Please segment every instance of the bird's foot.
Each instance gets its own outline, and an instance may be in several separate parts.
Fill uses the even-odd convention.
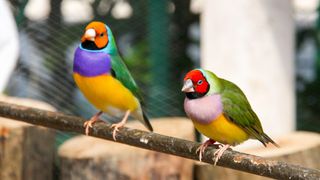
[[[229,149],[230,145],[226,144],[228,145],[223,145],[222,143],[222,145],[216,152],[215,150],[214,157],[215,155],[214,162],[214,167],[216,165],[218,161],[226,150]]]
[[[99,118],[103,112],[101,111],[100,111],[92,117],[91,116],[90,120],[84,122],[84,125],[83,125],[85,129],[85,134],[88,135],[89,133],[89,129],[93,127],[93,124],[99,120]]]
[[[120,123],[112,124],[111,127],[114,128],[113,131],[113,138],[115,142],[116,140],[116,133],[120,130],[118,129],[122,127],[126,124],[121,122]]]
[[[130,110],[126,111],[124,118],[120,121],[122,122],[116,123],[111,125],[111,128],[114,128],[113,132],[112,135],[113,133],[113,138],[115,142],[116,140],[116,134],[119,130],[119,128],[123,127],[125,124],[130,114]]]
[[[200,152],[199,153],[199,161],[202,161],[203,154],[206,148],[210,145],[215,143],[217,141],[211,140],[213,139],[209,139],[207,140],[197,148],[196,153]]]

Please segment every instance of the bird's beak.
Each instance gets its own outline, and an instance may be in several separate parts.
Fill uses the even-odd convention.
[[[87,29],[85,32],[84,37],[86,40],[95,41],[96,33],[94,29]]]
[[[184,84],[181,90],[183,92],[195,92],[193,85],[193,83],[191,79],[186,79],[188,80],[184,81]]]

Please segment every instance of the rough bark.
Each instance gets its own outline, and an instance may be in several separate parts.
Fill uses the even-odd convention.
[[[280,161],[270,160],[260,157],[228,150],[223,155],[217,164],[217,165],[255,174],[278,179],[320,179],[320,170],[312,169],[286,163]],[[199,143],[149,132],[123,127],[117,134],[117,142],[150,150],[161,152],[178,156],[190,159],[199,160],[195,150],[199,147]],[[83,125],[85,119],[59,113],[41,110],[38,109],[0,102],[0,116],[43,126],[71,132],[84,133]],[[93,129],[90,134],[92,136],[108,140],[112,140],[112,130],[111,125],[102,122],[95,124]],[[204,154],[203,162],[214,164],[213,159],[213,153],[217,150],[213,147],[208,147]]]
[[[0,180],[7,180],[5,179],[18,180],[29,179],[40,180],[44,179],[49,180],[53,177],[52,173],[54,153],[54,142],[55,140],[54,131],[49,129],[37,126],[33,126],[29,124],[0,117]],[[0,96],[0,99],[3,100],[22,104],[40,108],[53,110],[52,107],[44,103],[38,101],[27,99],[7,97]]]
[[[278,160],[284,161],[289,163],[298,164],[305,167],[317,169],[320,169],[320,135],[316,133],[306,132],[295,132],[286,135],[276,140],[280,143],[281,148],[276,148],[272,147],[266,148],[262,147],[243,150],[245,152],[251,154],[257,155],[274,160]],[[254,180],[263,180],[268,178],[243,172],[225,168],[217,167],[199,163],[195,165],[195,175],[196,179],[207,180],[223,179],[228,180],[228,179],[247,180],[247,179]],[[214,176],[211,175],[214,174]]]
[[[138,179],[142,180],[155,179],[176,179],[193,180],[193,161],[183,158],[154,151],[150,151],[105,140],[83,136],[79,136],[66,141],[59,149],[59,153],[61,172],[60,180],[92,179],[100,180],[109,179]],[[190,140],[194,140],[193,126],[191,122],[184,118],[160,118],[152,121],[155,131],[155,132],[162,133],[172,136]],[[142,127],[141,123],[134,121],[126,125],[132,128]]]

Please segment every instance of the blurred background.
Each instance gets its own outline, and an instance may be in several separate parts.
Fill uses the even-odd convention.
[[[150,118],[168,116],[185,116],[182,104],[184,96],[180,91],[184,74],[192,68],[199,66],[200,52],[199,44],[200,38],[199,15],[199,2],[183,1],[133,1],[121,0],[117,1],[109,0],[94,1],[88,0],[29,0],[15,1],[8,1],[17,25],[20,51],[16,52],[18,57],[16,64],[15,68],[11,74],[4,93],[11,96],[27,97],[44,101],[52,105],[60,111],[88,118],[97,112],[85,99],[74,83],[72,75],[73,55],[75,49],[79,44],[85,26],[92,20],[103,21],[110,26],[115,36],[119,50],[123,57],[130,71],[142,90],[146,102],[147,112]],[[59,144],[65,140],[58,137]]]
[[[88,118],[97,112],[84,98],[76,87],[72,78],[73,53],[79,43],[83,30],[87,23],[93,20],[103,21],[111,27],[120,51],[129,69],[141,88],[145,99],[149,116],[153,118],[162,117],[185,116],[183,109],[184,96],[180,91],[184,74],[193,68],[203,67],[213,71],[218,75],[234,82],[242,88],[265,125],[266,131],[275,136],[294,130],[305,130],[320,133],[320,17],[319,0],[295,0],[279,2],[275,0],[263,3],[252,3],[252,1],[243,1],[169,0],[158,1],[154,0],[0,0],[2,9],[8,8],[0,11],[0,22],[9,22],[0,26],[0,57],[1,61],[0,74],[0,89],[6,95],[36,99],[46,102],[63,112]],[[59,132],[56,141],[57,146],[68,139],[71,135]]]
[[[19,51],[13,49],[10,60],[3,60],[2,66],[15,63],[15,67],[10,75],[10,79],[6,83],[4,93],[11,96],[28,97],[48,102],[60,111],[85,117],[91,117],[96,111],[84,98],[75,85],[71,74],[74,49],[78,46],[80,38],[87,23],[93,20],[103,21],[111,27],[115,35],[119,50],[131,72],[141,88],[147,103],[147,111],[150,117],[177,116],[185,116],[182,104],[184,96],[180,91],[183,75],[192,68],[199,67],[201,55],[200,44],[201,35],[200,16],[204,8],[205,0],[169,1],[154,1],[142,0],[136,1],[122,0],[5,0],[8,4],[13,14],[17,28],[10,32],[1,34],[13,34],[19,43]],[[318,111],[320,110],[320,86],[319,82],[320,70],[318,29],[320,25],[317,8],[320,3],[316,0],[296,0],[290,2],[290,7],[287,14],[295,25],[283,28],[288,33],[293,32],[294,37],[290,38],[295,42],[287,41],[278,49],[284,51],[294,46],[294,55],[285,56],[293,59],[282,60],[294,64],[294,94],[296,101],[295,113],[297,117],[295,128],[320,132],[320,119]],[[234,78],[229,78],[219,71],[226,69],[240,69],[237,63],[230,64],[226,63],[223,67],[208,68],[219,75],[236,83],[243,89],[243,85]],[[230,39],[226,44],[226,53],[231,54],[240,49],[232,45],[239,39]],[[223,22],[217,22],[213,28],[218,30],[206,33],[210,34],[216,32],[216,37],[220,36],[225,26]],[[222,59],[210,59],[203,57],[204,61],[216,61],[221,64],[231,58],[238,62],[247,64],[235,56]],[[231,7],[222,14],[232,14],[232,3],[222,3]],[[239,77],[238,73],[225,71],[235,77]],[[215,45],[202,45],[208,47],[215,51]],[[256,61],[271,61],[256,58]],[[259,31],[255,40],[259,42]],[[214,7],[219,7],[219,3],[214,3]],[[250,101],[255,100],[248,95]],[[261,29],[269,30],[261,26]],[[217,46],[223,46],[220,42]],[[248,19],[245,21],[255,21]],[[206,65],[211,63],[201,63]],[[229,17],[234,19],[238,17]]]

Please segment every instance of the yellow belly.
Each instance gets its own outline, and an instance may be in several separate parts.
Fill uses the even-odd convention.
[[[103,111],[108,112],[110,108],[115,108],[124,111],[130,110],[131,112],[136,110],[139,106],[139,102],[129,90],[124,86],[123,86],[121,82],[114,78],[110,75],[103,75],[92,77],[84,77],[78,74],[79,73],[74,73],[74,79],[77,85],[81,91],[88,100],[91,103],[98,109]]]
[[[247,133],[236,125],[227,119],[226,119],[224,115],[222,114],[215,120],[209,124],[205,125],[204,124],[200,124],[193,120],[196,129],[203,134],[208,137],[212,139],[221,143],[233,145],[239,144],[248,139],[249,137]]]

